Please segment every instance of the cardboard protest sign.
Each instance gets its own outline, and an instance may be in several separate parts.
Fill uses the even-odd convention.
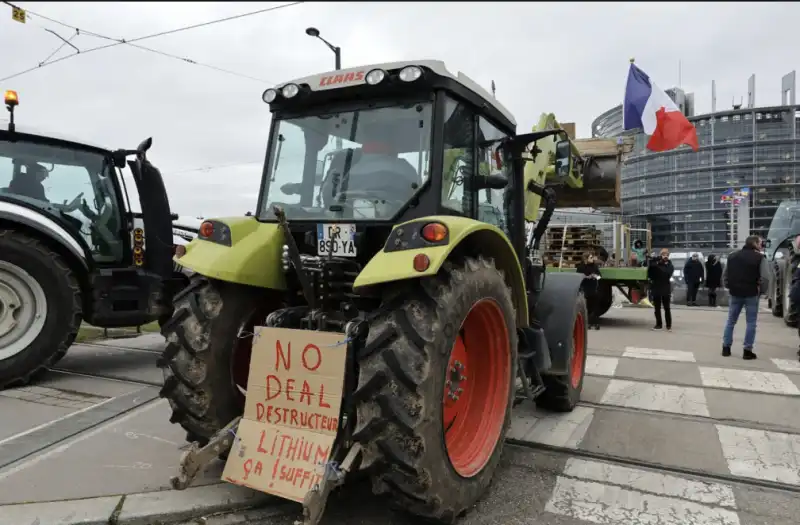
[[[244,415],[238,427],[237,438],[230,453],[222,476],[223,480],[300,502],[306,494],[324,476],[337,431],[343,390],[347,347],[344,334],[338,333],[263,327],[258,327],[254,337]]]

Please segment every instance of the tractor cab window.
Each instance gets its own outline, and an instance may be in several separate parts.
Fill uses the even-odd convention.
[[[273,128],[269,158],[265,166],[260,218],[274,220],[273,205],[282,206],[289,220],[349,219],[360,220],[389,220],[399,212],[429,178],[432,112],[432,105],[426,102],[386,106],[372,106],[362,109],[338,113],[318,114],[277,121]]]
[[[104,155],[91,151],[41,144],[19,140],[14,142],[0,140],[0,198],[6,196],[40,208],[58,216],[62,225],[77,236],[82,237],[91,249],[96,262],[117,262],[123,259],[123,249],[120,234],[121,219],[116,190],[112,181],[113,169]]]
[[[800,234],[800,201],[794,200],[789,200],[781,202],[775,213],[771,222],[767,237],[771,249],[777,249],[780,243],[788,237]]]
[[[509,180],[509,185],[503,189],[494,189],[486,188],[478,191],[478,220],[492,224],[504,231],[506,235],[510,235],[507,225],[508,209],[507,201],[511,202],[506,197],[512,186],[512,179],[511,164],[502,159],[498,148],[500,141],[508,136],[481,116],[479,120],[480,140],[478,146],[479,171],[480,175],[499,174]]]
[[[471,218],[475,196],[469,188],[474,175],[476,126],[475,121],[476,113],[467,105],[447,98],[445,104],[445,118],[443,142],[444,146],[443,156],[442,193],[441,198],[442,206]]]

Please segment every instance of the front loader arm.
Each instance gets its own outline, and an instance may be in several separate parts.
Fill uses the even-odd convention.
[[[616,139],[572,139],[564,132],[557,135],[552,135],[538,140],[531,146],[524,170],[524,180],[526,188],[532,184],[542,187],[550,187],[554,189],[558,206],[563,208],[582,207],[620,207],[620,172],[625,155],[633,149],[633,137],[620,137]],[[565,139],[569,140],[572,158],[568,175],[559,175],[556,170],[555,155],[556,144]],[[541,202],[541,196],[529,192],[526,197],[525,210],[525,218],[529,221],[538,221]],[[533,128],[534,132],[547,130],[562,129],[554,114],[545,112]]]

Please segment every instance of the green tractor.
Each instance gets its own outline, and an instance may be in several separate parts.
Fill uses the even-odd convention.
[[[439,60],[367,66],[306,77],[266,91],[263,96],[273,115],[257,210],[252,216],[207,220],[177,262],[194,273],[190,285],[175,296],[175,314],[162,331],[168,343],[159,363],[166,379],[161,392],[173,409],[172,422],[180,424],[196,447],[182,459],[182,476],[173,486],[185,488],[201,462],[225,452],[228,432],[243,413],[254,330],[262,326],[346,333],[348,362],[340,421],[330,460],[351,465],[354,449],[377,494],[387,494],[395,507],[424,518],[450,523],[479,500],[497,468],[513,405],[527,398],[552,411],[569,412],[577,405],[582,390],[587,351],[587,313],[578,273],[546,273],[538,249],[560,193],[581,189],[596,170],[591,158],[584,159],[554,119],[548,119],[548,128],[517,136],[515,119],[493,96],[463,74],[451,74]],[[306,523],[317,522],[332,481],[326,480],[306,497]]]

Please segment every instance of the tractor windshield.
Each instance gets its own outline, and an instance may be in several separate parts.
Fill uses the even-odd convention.
[[[99,262],[110,262],[122,260],[123,255],[119,233],[121,222],[118,194],[112,181],[114,175],[108,157],[96,151],[46,144],[22,139],[8,140],[0,134],[0,199],[5,196],[10,201],[16,200],[58,215],[62,222],[71,225],[78,232],[92,250],[94,259]]]
[[[273,205],[282,206],[288,219],[327,219],[390,220],[413,196],[429,176],[431,140],[432,104],[426,102],[378,107],[372,105],[368,108],[344,112],[300,117],[278,121],[274,127],[269,158],[265,168],[259,217],[263,219],[274,219]]]

